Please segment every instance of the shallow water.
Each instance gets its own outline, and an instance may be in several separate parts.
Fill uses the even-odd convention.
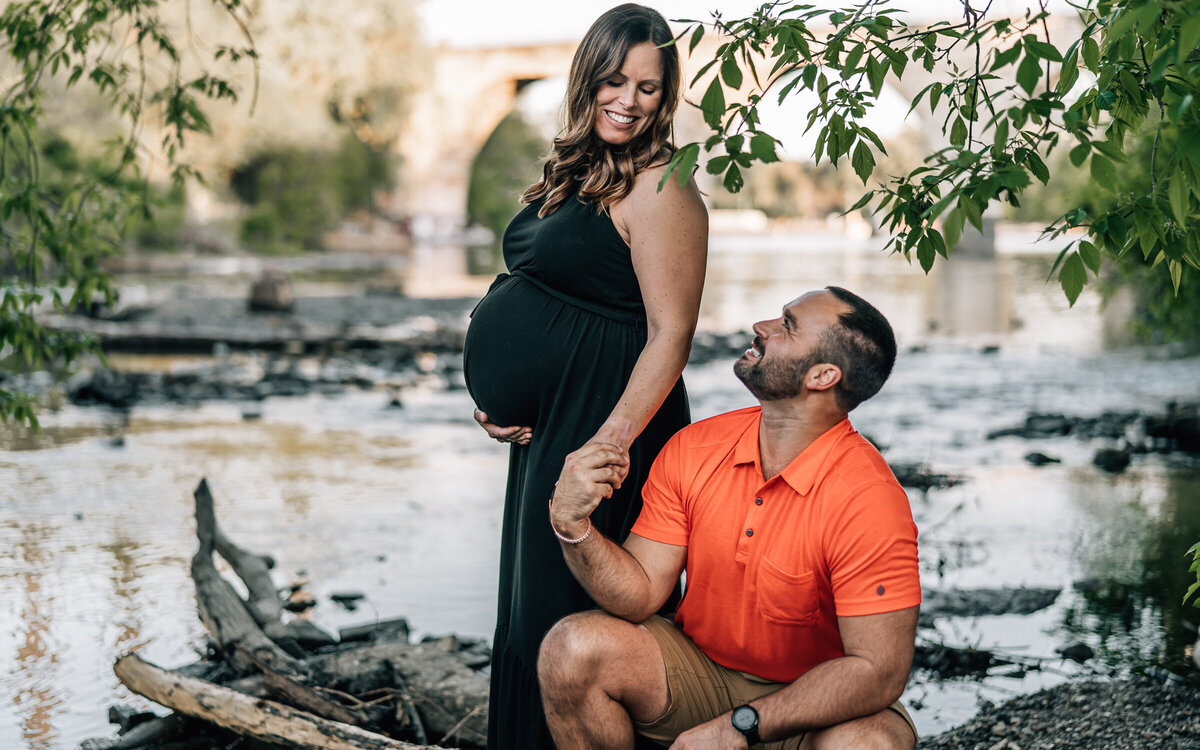
[[[319,603],[310,617],[325,629],[406,615],[418,634],[446,632],[490,636],[506,449],[485,439],[471,420],[467,394],[428,381],[403,392],[404,408],[389,408],[390,393],[375,391],[266,401],[258,419],[245,420],[241,404],[136,408],[128,414],[70,407],[43,416],[43,437],[0,436],[0,740],[0,748],[73,748],[85,737],[110,735],[104,709],[115,701],[147,706],[120,686],[110,670],[115,655],[138,646],[149,660],[171,667],[191,661],[204,641],[187,569],[195,547],[191,492],[203,475],[213,487],[218,518],[235,542],[275,556],[278,584],[304,577]],[[781,247],[733,242],[714,248],[704,312],[705,326],[723,331],[771,314],[798,291],[839,282],[875,301],[895,323],[905,350],[885,391],[855,412],[854,424],[882,445],[891,461],[918,461],[968,480],[955,488],[909,493],[921,535],[922,576],[926,587],[1061,586],[1065,590],[1053,607],[1028,617],[951,618],[926,636],[954,645],[998,648],[1017,657],[1051,659],[1044,669],[1018,675],[938,682],[917,674],[906,695],[922,733],[934,733],[969,718],[980,699],[998,700],[1085,672],[1127,669],[1139,660],[1178,660],[1190,638],[1176,601],[1186,586],[1182,553],[1200,534],[1200,471],[1186,461],[1140,455],[1121,476],[1105,475],[1089,463],[1096,446],[1069,437],[1043,441],[983,439],[988,430],[1017,424],[1031,409],[1089,416],[1107,409],[1161,409],[1169,399],[1200,399],[1200,359],[1168,360],[1138,350],[1104,351],[1111,334],[1093,296],[1069,311],[1057,288],[1041,288],[1047,257],[1006,255],[991,263],[928,279],[907,266],[861,252],[812,251],[788,256]],[[751,403],[725,362],[687,371],[696,418]],[[1083,667],[1057,659],[1054,650],[1074,640],[1091,643],[1099,657]],[[327,595],[348,588],[368,595],[358,612],[342,611]],[[1064,463],[1036,469],[1022,459],[1032,449],[1060,457]],[[984,298],[995,300],[984,316],[959,314]],[[1072,583],[1091,579],[1099,583],[1079,592]]]

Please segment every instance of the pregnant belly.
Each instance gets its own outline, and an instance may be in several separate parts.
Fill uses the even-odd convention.
[[[488,415],[490,421],[501,426],[532,426],[537,423],[543,394],[549,383],[561,370],[562,347],[556,346],[552,336],[553,310],[547,310],[548,298],[530,285],[518,279],[509,279],[490,293],[476,308],[467,331],[464,347],[464,375],[467,387],[477,406]]]

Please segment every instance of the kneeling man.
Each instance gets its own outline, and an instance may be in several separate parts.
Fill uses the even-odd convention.
[[[789,302],[778,319],[756,323],[753,345],[735,364],[735,372],[762,405],[713,417],[683,429],[658,456],[643,490],[643,510],[628,539],[620,546],[590,528],[589,514],[624,476],[627,454],[615,445],[591,444],[568,456],[551,502],[550,521],[572,571],[604,611],[582,612],[558,622],[543,642],[538,669],[549,726],[559,748],[632,748],[635,731],[671,748],[914,748],[917,734],[899,702],[910,669],[920,597],[916,533],[906,496],[876,448],[852,429],[846,414],[879,390],[892,369],[897,348],[889,323],[874,307],[844,289],[829,287]],[[664,602],[686,565],[686,591],[673,623],[653,614]]]

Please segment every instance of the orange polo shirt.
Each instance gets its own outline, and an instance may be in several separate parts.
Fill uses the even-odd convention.
[[[655,462],[643,490],[643,509],[631,532],[651,540],[688,547],[685,594],[675,617],[676,624],[716,663],[774,681],[790,682],[817,664],[844,655],[836,617],[887,613],[921,603],[915,526],[906,495],[879,452],[844,420],[811,443],[776,477],[763,481],[758,446],[761,407],[752,407],[713,417],[683,429],[667,443]]]

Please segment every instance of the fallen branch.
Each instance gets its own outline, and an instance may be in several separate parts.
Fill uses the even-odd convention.
[[[203,478],[194,493],[199,547],[192,561],[191,572],[196,586],[198,606],[201,618],[212,637],[238,670],[245,673],[255,668],[255,660],[266,664],[276,671],[290,675],[303,675],[307,671],[302,663],[287,654],[266,635],[230,583],[220,576],[215,567],[213,557],[218,532],[213,505],[213,499]]]
[[[116,661],[114,671],[123,684],[138,694],[183,714],[202,719],[240,734],[305,750],[440,750],[434,746],[417,745],[400,741],[344,723],[325,719],[272,701],[254,698],[214,684],[168,671],[147,662],[135,654],[127,654]]]

